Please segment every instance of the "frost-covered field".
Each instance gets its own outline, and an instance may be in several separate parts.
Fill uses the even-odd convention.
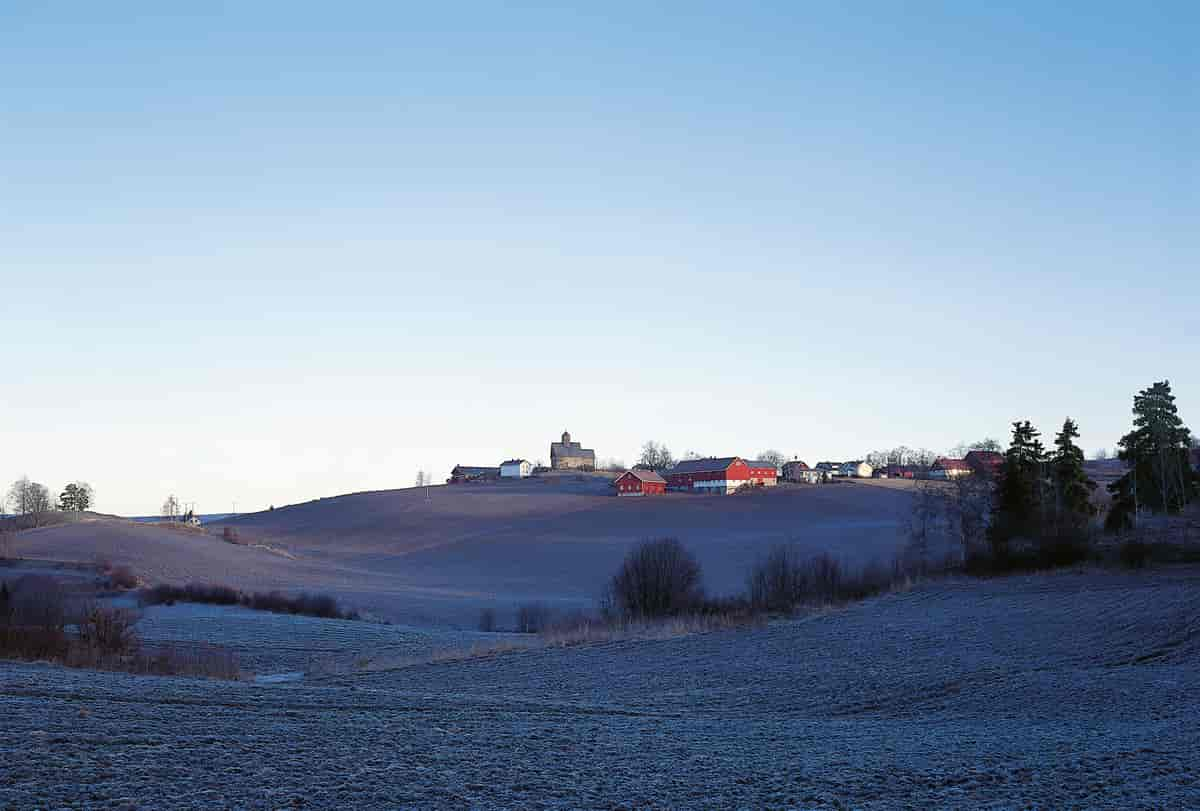
[[[933,584],[852,607],[756,630],[562,650],[546,649],[374,672],[319,676],[288,684],[221,683],[66,671],[40,665],[1,664],[0,807],[282,808],[417,807],[728,807],[1200,808],[1200,571],[1192,567],[1139,574],[1094,573]],[[295,638],[319,639],[321,620],[295,624]],[[170,637],[170,616],[149,620]],[[265,649],[281,642],[263,631]]]
[[[718,595],[742,591],[749,568],[775,544],[789,541],[805,554],[827,552],[851,564],[891,560],[903,542],[900,529],[911,504],[904,484],[845,483],[816,487],[797,485],[730,497],[673,494],[649,499],[617,499],[604,483],[585,478],[581,483],[570,479],[436,487],[345,495],[229,520],[241,543],[236,546],[219,539],[224,526],[211,525],[208,532],[186,532],[121,520],[94,520],[21,532],[14,540],[15,553],[33,559],[88,562],[99,559],[130,568],[146,582],[213,582],[249,591],[314,591],[332,594],[350,607],[407,624],[476,627],[481,609],[492,608],[503,627],[514,627],[517,605],[537,601],[565,610],[590,609],[631,546],[642,539],[667,535],[679,538],[702,563],[706,588]]]

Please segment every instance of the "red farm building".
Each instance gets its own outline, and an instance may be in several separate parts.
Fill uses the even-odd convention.
[[[634,469],[624,473],[614,481],[617,496],[639,496],[664,494],[667,487],[667,481],[654,470]]]
[[[772,463],[748,462],[738,457],[724,457],[681,461],[665,475],[668,489],[725,494],[732,493],[743,485],[764,486],[774,486],[777,482],[777,470]]]

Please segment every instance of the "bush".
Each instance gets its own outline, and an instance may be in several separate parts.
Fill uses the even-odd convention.
[[[701,568],[693,556],[674,537],[643,541],[630,552],[610,582],[608,596],[611,610],[622,616],[640,618],[671,616],[689,612],[702,603]]]
[[[787,612],[801,605],[817,605],[858,601],[883,593],[910,580],[914,573],[926,569],[927,565],[922,560],[910,565],[899,558],[889,567],[876,562],[870,563],[855,571],[847,571],[839,561],[824,553],[802,561],[790,546],[778,546],[753,567],[748,579],[748,592],[752,610]]]
[[[202,645],[190,650],[165,644],[148,653],[143,651],[133,628],[139,618],[136,612],[93,605],[85,606],[77,618],[70,618],[76,612],[68,607],[67,596],[57,582],[50,578],[25,577],[10,586],[0,582],[0,657],[58,662],[68,667],[98,669],[141,674],[180,675],[233,679],[240,678],[240,668],[234,654],[227,649]],[[68,623],[78,626],[78,634],[67,634]]]
[[[241,605],[254,610],[337,619],[359,619],[357,612],[343,611],[331,595],[302,593],[296,596],[289,596],[279,591],[244,593],[228,586],[205,584],[188,584],[184,586],[161,584],[140,592],[139,599],[142,605],[172,604],[182,602],[221,605]]]
[[[139,646],[139,641],[133,629],[140,617],[136,612],[97,606],[92,606],[85,611],[84,616],[78,624],[80,640],[105,655],[117,655],[135,651]]]
[[[496,622],[495,611],[490,608],[486,608],[481,611],[478,626],[478,631],[490,633],[495,631],[496,627]]]
[[[748,579],[748,593],[751,604],[758,610],[786,612],[791,610],[803,600],[807,589],[807,581],[799,558],[791,547],[781,545],[772,549],[764,559],[753,567]]]

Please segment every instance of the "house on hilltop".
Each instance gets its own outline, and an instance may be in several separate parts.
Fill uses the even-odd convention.
[[[636,468],[624,473],[615,480],[614,484],[617,496],[640,496],[665,494],[667,481],[655,471]]]
[[[453,469],[447,483],[452,484],[481,481],[493,480],[499,477],[499,468],[495,466],[474,466],[456,465]]]
[[[521,459],[514,459],[503,462],[500,466],[500,478],[524,478],[532,475],[533,469],[532,463],[527,460]]]
[[[786,481],[802,481],[804,472],[812,472],[806,463],[797,459],[783,463],[782,470],[782,478]]]
[[[561,470],[568,469],[595,470],[595,450],[582,448],[581,443],[572,441],[569,432],[564,431],[559,442],[552,442],[550,448],[550,460],[552,469]]]

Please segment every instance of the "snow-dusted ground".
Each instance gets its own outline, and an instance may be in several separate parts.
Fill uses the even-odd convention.
[[[509,639],[522,639],[514,634],[489,634],[440,628],[422,628],[345,620],[332,620],[255,611],[246,608],[188,604],[145,607],[136,628],[141,639],[150,644],[170,642],[176,645],[219,645],[235,652],[242,668],[253,675],[297,670],[309,673],[341,672],[366,663],[427,656],[439,651],[496,643]]]
[[[1200,568],[1133,573],[1088,573],[932,584],[841,610],[752,630],[562,650],[548,649],[277,684],[222,683],[67,671],[42,665],[0,664],[0,807],[200,808],[545,807],[1160,808],[1200,808]],[[291,639],[337,638],[341,624],[309,632],[307,623],[286,626]],[[171,622],[187,620],[150,616],[146,625],[172,637]],[[281,643],[264,631],[265,649]]]

